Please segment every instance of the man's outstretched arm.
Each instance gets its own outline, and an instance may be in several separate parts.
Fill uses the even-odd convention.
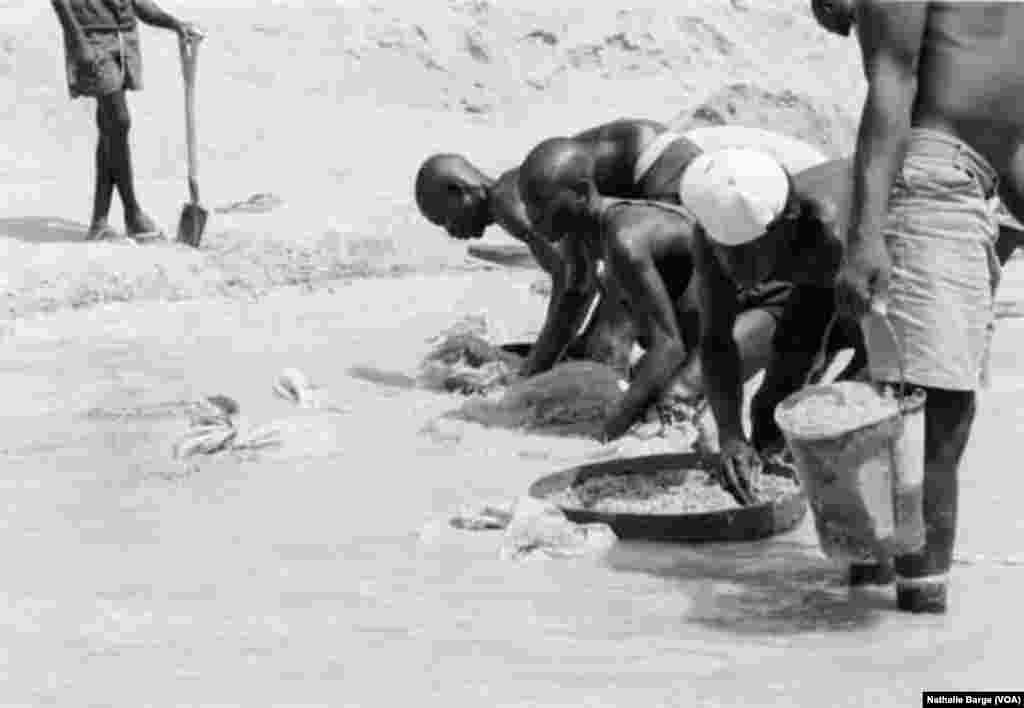
[[[202,33],[191,23],[184,22],[166,12],[152,0],[133,0],[134,7],[138,18],[145,23],[157,27],[173,31],[190,40],[196,40],[202,38]]]
[[[700,316],[700,334],[699,353],[704,375],[705,390],[718,429],[720,450],[718,472],[721,485],[743,505],[756,502],[752,487],[752,479],[760,473],[761,465],[760,457],[746,439],[742,423],[743,385],[742,366],[738,347],[734,337],[734,329],[739,310],[735,284],[722,270],[702,229],[698,228],[694,241],[695,273],[699,286]]]
[[[744,439],[741,414],[743,394],[741,362],[733,331],[738,312],[738,304],[735,285],[722,271],[702,230],[694,238],[695,276],[698,280],[698,293],[700,312],[700,335],[698,352],[700,357],[707,397],[718,428],[720,443]]]
[[[528,358],[521,369],[520,374],[528,377],[548,370],[554,365],[565,350],[572,342],[580,327],[586,314],[587,307],[598,292],[595,270],[596,266],[587,255],[578,240],[567,236],[559,245],[558,251],[563,255],[563,276],[559,279],[553,278],[552,293],[545,322]]]

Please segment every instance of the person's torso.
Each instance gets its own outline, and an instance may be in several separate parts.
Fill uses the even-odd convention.
[[[1016,154],[1024,132],[1024,63],[1019,60],[1024,51],[1024,3],[984,2],[929,3],[929,13],[918,71],[918,85],[914,116],[915,125],[949,132],[971,144],[1000,171]]]
[[[643,242],[633,246],[646,250],[660,276],[671,299],[675,302],[679,301],[686,292],[693,274],[694,267],[692,238],[695,221],[690,213],[677,206],[646,200],[613,199],[606,204],[601,215],[602,235],[600,241],[605,250],[602,256],[608,266],[608,277],[617,287],[620,279],[607,256],[607,249],[613,230],[623,229],[628,231],[639,225],[642,229]]]
[[[136,23],[134,4],[132,0],[72,0],[70,4],[74,16],[85,31],[121,30],[125,31],[133,29]]]
[[[825,287],[832,286],[844,250],[845,226],[852,184],[852,162],[848,159],[830,161],[795,174],[792,182],[798,195],[813,212],[813,218],[804,219],[792,235],[786,258],[781,261],[776,275],[778,279],[797,284]]]
[[[841,262],[843,248],[829,226],[817,220],[809,220],[806,225],[793,234],[784,257],[779,259],[768,281],[784,281],[795,285],[825,288],[832,288]]]

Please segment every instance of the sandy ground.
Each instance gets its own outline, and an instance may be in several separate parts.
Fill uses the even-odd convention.
[[[693,548],[620,543],[603,559],[512,564],[498,560],[496,534],[456,532],[444,523],[461,504],[520,496],[533,479],[601,452],[594,441],[539,436],[446,421],[460,400],[411,388],[408,377],[433,336],[460,316],[483,312],[509,340],[528,338],[540,326],[544,300],[531,292],[536,272],[484,268],[416,216],[409,194],[415,166],[430,151],[462,150],[490,171],[509,167],[537,140],[627,114],[671,120],[728,82],[754,82],[790,106],[817,106],[819,144],[847,150],[862,91],[854,45],[822,36],[799,2],[681,2],[666,10],[478,1],[446,4],[222,3],[223,8],[166,6],[199,19],[211,33],[200,60],[201,183],[210,208],[271,192],[283,203],[267,213],[213,213],[204,248],[81,243],[91,181],[91,107],[65,98],[55,21],[45,3],[0,2],[0,89],[7,94],[1,178],[8,198],[0,223],[4,336],[0,365],[5,534],[0,705],[303,705],[688,706],[917,704],[922,689],[1007,687],[1017,669],[1015,607],[1024,586],[1022,527],[1005,486],[1024,383],[1014,366],[1024,331],[1018,320],[1002,320],[996,344],[994,389],[986,395],[963,472],[961,537],[952,612],[942,619],[900,616],[886,592],[846,593],[837,572],[817,553],[810,525],[765,543]],[[140,190],[156,216],[172,229],[185,193],[179,80],[173,39],[146,31],[146,91],[132,97]],[[191,470],[170,459],[171,445],[184,428],[183,403],[218,392],[238,399],[246,425],[276,421],[286,432],[282,449],[252,458],[216,457]],[[301,411],[271,395],[273,380],[284,367],[298,367],[325,389],[335,410]],[[1001,299],[1016,303],[1024,292],[1024,272],[1018,260],[1007,269]]]

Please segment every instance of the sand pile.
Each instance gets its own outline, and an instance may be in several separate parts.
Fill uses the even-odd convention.
[[[617,402],[628,385],[614,369],[602,364],[584,361],[569,361],[555,366],[549,371],[530,378],[514,382],[506,390],[501,400],[501,407],[507,411],[521,413],[524,417],[524,427],[545,427],[555,425],[571,425],[603,421],[609,408]]]
[[[492,391],[488,396],[477,396],[465,401],[451,415],[460,420],[480,424],[484,426],[529,431],[544,431],[558,434],[592,436],[597,434],[609,410],[621,396],[627,385],[617,372],[606,365],[587,361],[567,361],[557,365],[547,372],[525,379],[513,379],[506,387]]]
[[[843,157],[852,153],[856,136],[856,117],[845,111],[839,104],[791,89],[769,90],[756,83],[746,82],[732,84],[716,90],[692,108],[683,111],[670,122],[671,128],[681,131],[710,126],[732,125],[766,129],[794,137],[820,148],[828,157]]]
[[[515,376],[522,361],[521,357],[504,350],[493,342],[494,333],[490,331],[486,318],[479,315],[470,315],[456,322],[433,339],[433,348],[421,361],[416,379],[420,386],[429,390],[469,395],[490,393],[505,385]]]
[[[900,404],[893,391],[885,389],[881,396],[875,386],[855,381],[843,381],[832,384],[816,393],[809,393],[791,405],[780,407],[776,413],[779,423],[789,434],[803,439],[832,438],[887,419],[899,414]]]

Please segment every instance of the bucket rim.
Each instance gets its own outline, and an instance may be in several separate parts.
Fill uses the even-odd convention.
[[[788,396],[776,406],[773,417],[787,439],[810,442],[837,439],[889,421],[916,413],[922,409],[927,397],[926,391],[920,388],[911,389],[906,395],[899,396],[897,411],[882,418],[868,421],[838,433],[820,434],[797,434],[787,426],[781,414],[784,410],[789,409],[808,396],[820,392],[836,389],[837,383],[829,383],[806,386]],[[876,390],[889,384],[882,382],[842,382],[847,384],[855,383],[871,387]]]

